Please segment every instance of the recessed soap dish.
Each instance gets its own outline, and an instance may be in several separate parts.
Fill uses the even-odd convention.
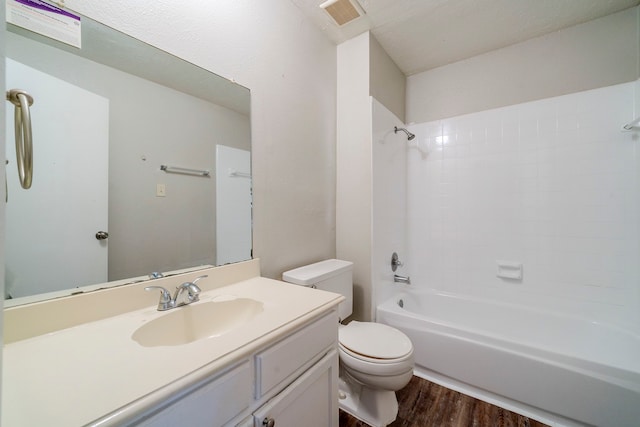
[[[523,266],[522,262],[507,261],[501,260],[497,260],[497,277],[504,279],[513,280],[522,280],[523,276]]]

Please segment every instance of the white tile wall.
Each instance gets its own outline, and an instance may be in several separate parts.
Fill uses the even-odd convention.
[[[413,282],[419,286],[527,305],[624,325],[640,330],[640,210],[640,132],[621,132],[621,126],[640,114],[640,109],[634,103],[639,96],[638,82],[619,85],[411,126],[410,130],[417,135],[415,147],[407,153],[408,182],[407,199],[408,248]],[[524,264],[523,281],[508,281],[496,277],[496,260],[518,261]]]

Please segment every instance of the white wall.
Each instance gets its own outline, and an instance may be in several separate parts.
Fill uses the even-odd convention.
[[[504,106],[632,81],[639,77],[638,7],[611,15],[468,59],[411,76],[407,80],[407,122],[419,123]]]
[[[338,70],[337,89],[337,134],[336,253],[337,257],[354,263],[353,279],[354,283],[354,319],[369,319],[371,315],[371,193],[372,186],[371,173],[371,106],[369,94],[369,33],[363,34],[338,46],[337,51]]]
[[[394,251],[398,253],[400,260],[406,265],[395,270],[398,275],[408,275],[411,266],[405,262],[408,260],[406,224],[407,164],[407,153],[412,149],[404,133],[394,133],[394,126],[403,127],[403,121],[372,97],[373,132],[372,151],[372,180],[373,184],[372,199],[372,272],[373,301],[381,302],[389,298],[396,291],[407,285],[394,284],[390,261]]]
[[[620,127],[638,115],[638,84],[634,82],[419,124],[410,127],[417,135],[419,146],[429,154],[424,158],[410,151],[408,155],[408,240],[412,278],[416,287],[424,287],[511,303],[614,323],[640,330],[640,275],[638,263],[640,256],[640,134],[620,132]],[[524,277],[521,282],[496,278],[496,260],[518,261],[524,264]]]
[[[176,2],[165,0],[150,2],[68,0],[65,4],[70,8],[235,81],[251,89],[252,109],[252,168],[254,191],[254,256],[261,258],[263,276],[278,278],[282,271],[309,262],[335,256],[335,167],[336,65],[335,46],[287,0],[260,2],[245,0],[222,0],[214,2]]]
[[[404,123],[405,119],[406,93],[406,77],[385,51],[372,34],[370,34],[370,47],[369,45],[370,59],[369,71],[370,77],[370,94],[389,110]]]
[[[371,34],[366,32],[338,46],[337,119],[337,158],[336,249],[337,257],[354,262],[354,319],[369,320],[375,316],[372,303],[375,299],[373,293],[380,275],[378,255],[372,252],[375,247],[373,216],[375,209],[372,200],[377,189],[375,178],[376,165],[373,156],[375,140],[372,132],[384,132],[380,126],[393,130],[393,126],[403,126],[405,98],[405,77]],[[372,96],[377,98],[378,108],[387,112],[388,116],[403,116],[377,124],[373,109]]]

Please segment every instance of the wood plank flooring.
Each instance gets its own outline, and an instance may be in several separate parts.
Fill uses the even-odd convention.
[[[415,376],[404,389],[397,392],[399,406],[398,417],[389,427],[530,427],[549,427],[542,423],[449,389]],[[340,410],[339,427],[366,427],[368,425],[341,411]]]

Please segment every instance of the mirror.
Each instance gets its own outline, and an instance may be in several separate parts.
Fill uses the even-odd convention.
[[[151,272],[178,272],[251,259],[250,90],[92,20],[82,16],[82,49],[74,48],[7,23],[6,57],[7,89],[17,86],[33,95],[32,117],[34,157],[33,185],[28,191],[20,188],[17,176],[12,105],[7,103],[7,173],[5,306],[87,291],[94,288],[147,280]]]

